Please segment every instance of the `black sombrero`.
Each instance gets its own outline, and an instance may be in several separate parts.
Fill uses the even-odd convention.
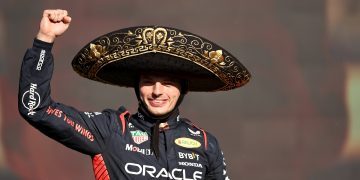
[[[140,27],[132,27],[115,31],[99,37],[92,41],[83,48],[78,53],[74,58],[72,62],[73,69],[82,76],[92,80],[125,87],[133,87],[137,81],[138,74],[145,71],[168,73],[184,78],[188,80],[189,91],[223,91],[233,89],[242,86],[248,82],[251,76],[247,69],[233,56],[228,52],[214,43],[197,35],[184,31],[168,27],[150,26],[144,26]]]

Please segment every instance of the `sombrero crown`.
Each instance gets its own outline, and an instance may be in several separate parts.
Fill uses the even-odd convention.
[[[184,31],[168,27],[146,26],[141,27],[134,27],[118,30],[99,37],[89,43],[77,53],[72,62],[72,65],[75,71],[82,76],[93,80],[115,85],[127,87],[132,87],[136,85],[137,79],[140,73],[145,71],[167,73],[175,75],[188,80],[188,85],[189,91],[223,91],[233,89],[242,86],[248,82],[250,78],[250,74],[246,68],[233,56],[228,52],[219,46],[197,35]]]

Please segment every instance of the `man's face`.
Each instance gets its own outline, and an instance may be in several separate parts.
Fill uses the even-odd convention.
[[[139,85],[140,93],[140,97],[142,101],[146,104],[148,110],[152,115],[157,116],[161,116],[171,112],[174,108],[180,95],[180,89],[181,87],[180,82],[178,79],[163,75],[153,75],[145,74],[141,75]]]

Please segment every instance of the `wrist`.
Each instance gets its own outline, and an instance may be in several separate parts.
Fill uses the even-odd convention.
[[[34,47],[38,49],[43,49],[49,51],[51,51],[53,46],[53,43],[49,43],[38,39],[36,38],[35,38],[33,43],[33,47]]]
[[[56,37],[51,35],[44,34],[40,32],[39,32],[36,37],[37,39],[48,43],[53,43]]]

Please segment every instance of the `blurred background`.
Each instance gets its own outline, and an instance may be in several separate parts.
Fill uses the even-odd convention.
[[[74,106],[83,111],[100,111],[106,108],[117,108],[122,104],[135,113],[137,104],[133,89],[121,88],[90,81],[79,76],[72,69],[70,62],[79,49],[96,37],[114,30],[131,26],[146,25],[160,25],[173,27],[195,33],[219,44],[241,60],[253,75],[251,82],[244,87],[229,92],[207,93],[190,93],[185,99],[180,110],[183,116],[188,118],[217,137],[225,154],[231,179],[263,180],[360,180],[360,5],[360,0],[235,0],[221,1],[217,0],[149,1],[134,0],[130,1],[110,0],[67,1],[43,0],[22,1],[18,0],[1,0],[0,27],[0,179],[94,179],[90,158],[66,148],[41,134],[22,119],[17,110],[17,95],[20,66],[25,50],[31,47],[33,39],[37,33],[43,9],[60,8],[68,10],[73,19],[71,26],[67,32],[56,40],[53,50],[55,61],[55,70],[52,83],[52,95],[55,100]]]

